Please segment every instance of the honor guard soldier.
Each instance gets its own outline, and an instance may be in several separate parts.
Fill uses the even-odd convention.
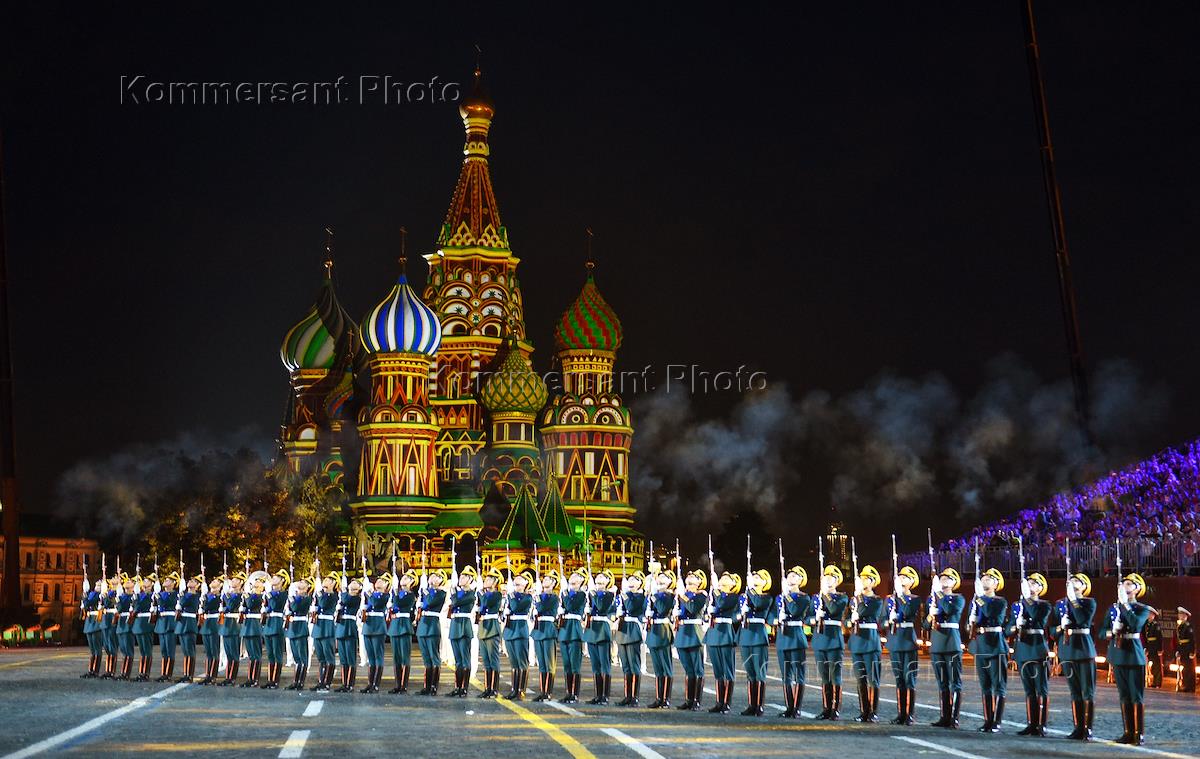
[[[375,579],[371,592],[367,594],[365,601],[362,628],[363,641],[368,667],[368,682],[360,692],[370,694],[378,693],[384,667],[384,645],[387,629],[386,615],[390,599],[389,588],[393,585],[391,576],[385,573]]]
[[[815,625],[811,643],[822,685],[822,712],[815,718],[825,720],[838,720],[840,715],[841,693],[841,668],[844,649],[843,620],[848,604],[848,598],[835,590],[843,581],[843,575],[840,569],[832,564],[822,569],[821,590],[815,602]]]
[[[945,568],[938,577],[939,588],[934,589],[929,600],[925,625],[930,631],[930,658],[939,690],[941,714],[939,719],[931,724],[936,727],[957,728],[961,709],[962,669],[962,648],[960,624],[965,604],[964,597],[954,592],[960,587],[961,578],[958,572],[951,568]]]
[[[595,696],[587,702],[593,705],[608,705],[610,692],[613,631],[613,622],[617,609],[617,596],[610,589],[614,577],[606,570],[602,570],[593,579],[594,588],[591,593],[591,598],[584,633],[584,640],[587,646],[593,675]]]
[[[201,639],[206,656],[206,668],[205,675],[198,683],[205,685],[212,684],[216,678],[220,664],[221,626],[220,622],[221,606],[221,588],[226,579],[221,574],[210,579],[207,590],[200,599],[199,611],[200,615],[198,624]]]
[[[922,598],[912,592],[919,586],[919,574],[912,566],[904,566],[896,574],[897,585],[887,602],[887,617],[890,627],[887,643],[891,668],[896,687],[898,715],[890,724],[909,725],[914,724],[915,699],[918,671],[918,645],[917,627],[921,618]]]
[[[624,578],[619,610],[618,625],[616,640],[624,682],[624,698],[616,704],[620,706],[640,706],[640,679],[643,665],[642,648],[645,642],[645,622],[649,604],[647,594],[643,591],[644,575],[640,570]]]
[[[126,575],[122,575],[121,580],[122,591],[118,596],[116,610],[116,635],[118,647],[123,657],[121,674],[114,679],[129,681],[131,676],[134,645],[133,627],[137,589],[140,578],[130,578]]]
[[[710,626],[703,639],[712,665],[717,686],[717,702],[710,712],[724,714],[730,711],[734,686],[735,668],[734,655],[736,642],[733,631],[733,621],[738,615],[743,605],[741,577],[735,573],[724,572],[719,579],[716,592],[709,607]]]
[[[230,578],[230,590],[223,594],[219,618],[223,648],[226,658],[226,668],[225,679],[217,685],[221,686],[231,686],[236,682],[240,663],[241,647],[241,628],[240,621],[244,599],[244,584],[247,576],[242,572],[236,572]]]
[[[177,638],[175,632],[177,618],[178,586],[180,579],[178,573],[173,572],[162,580],[162,590],[156,599],[157,615],[153,631],[158,639],[162,658],[160,676],[154,680],[157,682],[167,682],[172,679]]]
[[[850,607],[850,619],[849,644],[860,704],[860,714],[855,721],[862,722],[878,722],[877,711],[879,695],[879,683],[882,665],[882,648],[879,628],[886,618],[885,604],[874,592],[881,578],[877,569],[870,565],[864,565],[860,571],[856,582],[857,588]]]
[[[540,692],[533,700],[538,702],[550,700],[552,696],[557,644],[557,629],[555,625],[560,604],[560,598],[558,594],[559,578],[552,570],[541,576],[541,587],[535,602],[536,625],[531,634],[535,646],[540,676]]]
[[[312,587],[315,581],[311,578],[301,578],[296,581],[295,591],[288,600],[285,622],[285,636],[289,645],[295,668],[294,682],[285,689],[300,691],[304,689],[310,654],[309,649],[310,626],[308,619],[313,603]]]
[[[649,601],[648,624],[646,638],[655,680],[655,700],[647,707],[653,709],[669,707],[671,686],[673,678],[673,662],[671,650],[675,635],[673,620],[676,602],[674,574],[669,570],[662,570],[660,562],[652,561],[648,565],[653,578],[655,590]]]
[[[785,711],[778,716],[786,718],[796,718],[800,716],[806,681],[806,659],[808,644],[804,626],[815,623],[812,598],[800,590],[807,584],[807,574],[800,566],[794,566],[785,573],[782,590],[772,617],[772,623],[776,625],[776,646],[785,699]]]
[[[479,623],[478,630],[479,649],[484,671],[484,689],[478,698],[498,698],[500,668],[500,648],[502,637],[500,614],[503,598],[500,587],[504,577],[494,568],[484,572],[478,604]]]
[[[1143,701],[1146,678],[1146,658],[1141,639],[1141,635],[1152,610],[1150,606],[1137,602],[1147,590],[1145,579],[1139,574],[1130,572],[1121,580],[1121,599],[1110,608],[1105,636],[1111,640],[1107,653],[1107,661],[1110,668],[1115,669],[1114,678],[1118,691],[1123,723],[1123,734],[1113,742],[1130,745],[1142,745],[1144,730],[1144,706]]]
[[[1162,642],[1162,636],[1158,610],[1152,608],[1150,617],[1143,631],[1144,639],[1144,647],[1147,659],[1147,687],[1161,688],[1163,679]]]
[[[268,663],[268,678],[263,687],[267,689],[277,689],[285,661],[285,622],[288,599],[288,589],[291,584],[291,578],[287,570],[280,569],[270,580],[270,589],[265,595],[263,601],[264,622],[263,627],[263,640]]]
[[[189,579],[185,590],[178,597],[178,614],[174,632],[183,654],[183,672],[177,683],[189,683],[194,681],[196,654],[196,642],[198,630],[198,619],[201,598],[202,578],[198,576]]]
[[[335,621],[335,637],[341,672],[342,686],[333,692],[349,693],[354,691],[359,651],[358,653],[359,636],[358,619],[363,603],[362,581],[356,578],[349,581],[346,591],[340,594],[339,605]]]
[[[440,675],[442,625],[446,606],[447,594],[442,586],[446,578],[442,570],[434,570],[428,573],[426,581],[428,587],[424,589],[419,604],[419,616],[417,624],[417,638],[424,665],[424,687],[418,693],[425,696],[436,696]]]
[[[118,574],[108,579],[107,591],[103,594],[102,605],[104,613],[102,620],[103,646],[106,657],[105,672],[101,675],[101,679],[114,679],[116,675],[115,669],[118,650],[117,629],[117,603],[120,592],[122,579]]]
[[[263,651],[263,624],[264,616],[266,572],[261,570],[252,574],[248,580],[250,592],[245,595],[240,616],[241,635],[245,648],[248,661],[248,678],[238,686],[242,688],[258,687]]]
[[[1094,710],[1094,697],[1096,677],[1096,651],[1092,633],[1092,625],[1096,610],[1096,601],[1089,597],[1091,590],[1091,580],[1084,573],[1074,573],[1067,581],[1067,597],[1058,602],[1059,624],[1055,631],[1055,636],[1058,642],[1058,657],[1067,679],[1072,701],[1072,710],[1074,730],[1067,738],[1086,741],[1091,739]]]
[[[566,693],[559,703],[570,704],[577,703],[581,679],[583,636],[583,621],[587,608],[587,594],[583,587],[586,580],[584,573],[577,570],[568,576],[568,588],[564,594],[560,615],[561,623],[558,633],[558,637],[566,684]]]
[[[1017,665],[1026,700],[1027,726],[1017,734],[1044,737],[1048,716],[1049,650],[1049,632],[1053,611],[1051,604],[1042,599],[1048,588],[1048,582],[1042,574],[1034,572],[1023,580],[1020,599],[1013,606],[1015,644],[1014,648]]]
[[[102,589],[104,584],[102,580],[93,588],[83,595],[81,603],[81,614],[83,622],[83,630],[89,650],[89,664],[86,672],[80,675],[81,679],[99,678],[100,665],[103,654],[103,632],[104,614]]]
[[[534,579],[527,571],[513,576],[509,583],[504,601],[503,638],[512,670],[512,686],[510,692],[503,697],[508,700],[523,700],[527,685],[530,644],[530,616],[533,605],[533,595],[527,592]]]
[[[969,647],[974,659],[977,677],[980,685],[984,717],[984,723],[978,731],[993,733],[999,731],[1005,706],[1008,666],[1008,637],[1011,632],[1008,616],[1008,603],[995,594],[1004,588],[1003,576],[998,569],[988,568],[978,580],[978,591],[972,605],[973,628],[976,634],[970,642]]]
[[[475,566],[467,565],[458,577],[458,588],[453,590],[450,600],[449,638],[455,663],[455,688],[446,696],[463,698],[467,696],[472,663],[472,654],[471,649],[475,634],[475,610],[478,598],[474,585],[477,578]]]
[[[341,576],[334,570],[321,579],[322,589],[315,595],[311,618],[313,644],[319,667],[319,675],[318,682],[314,689],[315,692],[328,692],[332,683],[337,663],[334,649],[337,629],[336,620],[340,604],[339,594],[337,590]]]
[[[745,596],[740,616],[741,623],[738,635],[738,644],[747,678],[748,707],[740,714],[744,716],[762,716],[769,659],[766,625],[775,601],[769,592],[771,588],[771,577],[767,570],[761,569],[751,573],[748,579],[749,588]]]
[[[152,664],[152,655],[154,628],[154,623],[152,619],[154,603],[153,585],[154,581],[151,577],[141,578],[141,588],[135,597],[131,611],[133,637],[137,644],[139,652],[139,674],[134,680],[140,682],[149,681]]]
[[[394,669],[395,687],[388,692],[391,694],[406,694],[411,662],[412,640],[414,632],[413,617],[416,607],[417,597],[413,590],[418,581],[415,572],[410,569],[402,574],[398,580],[398,586],[392,594],[388,620],[388,634],[391,645]]]
[[[698,711],[702,701],[704,674],[704,662],[700,629],[709,600],[706,594],[707,579],[703,570],[695,570],[686,576],[683,590],[677,601],[676,618],[678,624],[674,634],[674,645],[685,674],[685,700],[677,709]],[[669,677],[664,696],[668,702],[672,684]]]
[[[1175,657],[1178,668],[1176,672],[1176,690],[1182,692],[1194,692],[1196,680],[1195,665],[1195,643],[1193,626],[1190,620],[1192,613],[1180,605],[1177,609],[1177,624]]]

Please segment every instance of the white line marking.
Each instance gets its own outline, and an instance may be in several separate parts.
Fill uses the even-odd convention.
[[[962,751],[929,741],[911,737],[903,736],[891,736],[894,738],[915,745],[935,750],[964,759],[987,759],[983,756]]]
[[[24,748],[1,757],[0,759],[22,759],[42,753],[84,734],[95,730],[106,723],[145,706],[150,703],[150,699],[162,699],[174,692],[188,686],[188,683],[180,683],[157,692],[147,697],[135,699],[124,706],[103,714],[76,727],[62,732]]]
[[[571,716],[580,717],[584,716],[583,713],[566,705],[556,702],[558,701],[549,700],[541,703],[559,710]]]
[[[309,702],[302,716],[307,717],[314,717],[319,715],[322,710],[324,702],[323,700],[314,700]]]
[[[612,737],[645,759],[665,759],[662,755],[651,749],[643,743],[635,739],[622,731],[615,728],[601,728],[600,731]]]
[[[312,731],[309,730],[298,730],[292,732],[278,755],[282,759],[295,759],[301,756],[305,744]]]

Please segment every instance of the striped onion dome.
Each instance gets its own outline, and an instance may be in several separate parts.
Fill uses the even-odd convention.
[[[581,292],[574,302],[561,317],[555,329],[555,343],[558,350],[587,349],[614,352],[620,347],[622,339],[622,328],[619,319],[601,295],[595,284],[589,261],[587,279]]]
[[[361,326],[361,341],[369,353],[421,353],[433,357],[439,348],[441,339],[441,325],[434,311],[422,302],[407,282],[406,276],[402,273],[387,297],[372,309],[363,320]]]
[[[491,412],[523,412],[534,415],[545,406],[548,396],[547,388],[544,381],[532,369],[529,363],[522,355],[516,343],[515,337],[510,336],[506,341],[506,354],[496,370],[491,375],[484,384],[480,394],[484,406]]]
[[[284,339],[280,352],[281,361],[290,372],[302,369],[330,369],[334,363],[337,344],[351,321],[336,299],[331,279],[327,273],[315,304],[301,320],[289,330]]]

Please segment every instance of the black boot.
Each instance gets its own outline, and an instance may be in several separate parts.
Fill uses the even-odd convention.
[[[149,677],[150,661],[144,657],[139,660],[139,675],[133,680],[136,682],[147,682],[151,678]]]
[[[653,710],[661,707],[663,702],[662,694],[664,689],[665,678],[657,676],[655,676],[655,700],[646,707]]]
[[[430,682],[431,668],[425,666],[423,677],[424,677],[423,688],[418,693],[418,695],[427,696],[430,692]]]
[[[394,675],[395,687],[389,690],[388,693],[394,695],[402,692],[401,681],[401,665],[394,665]]]
[[[505,700],[518,700],[518,688],[520,680],[520,674],[518,670],[514,669],[511,672],[511,690],[502,696]]]
[[[785,682],[783,686],[785,699],[785,711],[778,715],[780,718],[794,718],[797,716],[792,687],[789,683]]]
[[[826,720],[830,719],[830,715],[832,708],[832,685],[824,682],[821,687],[822,693],[822,710],[816,715],[816,719],[821,720]]]
[[[1068,740],[1077,741],[1087,741],[1087,715],[1085,703],[1081,701],[1071,701],[1071,721],[1076,726],[1067,737]]]
[[[832,720],[840,720],[840,709],[842,697],[842,687],[836,684],[832,686],[833,691],[832,700],[832,707],[829,719]]]
[[[951,691],[943,690],[939,692],[940,702],[940,718],[930,725],[935,727],[946,728],[952,726],[951,709]]]
[[[984,719],[984,724],[978,728],[978,732],[992,732],[994,728],[994,711],[993,698],[991,694],[984,694],[982,700]]]
[[[455,687],[444,696],[446,697],[457,697],[460,691],[461,675],[461,668],[456,666],[454,672],[454,683]]]
[[[623,697],[616,705],[619,706],[629,706],[632,699],[631,690],[631,684],[632,675],[624,674],[623,679],[624,690]]]
[[[1039,710],[1037,730],[1034,734],[1039,737],[1045,737],[1049,711],[1049,700],[1048,695],[1039,697]]]
[[[559,703],[566,704],[573,704],[578,702],[577,695],[580,679],[580,675],[577,673],[573,674],[566,674],[566,693],[563,699],[560,699]]]
[[[962,698],[962,691],[958,691],[953,694],[952,719],[952,728],[957,729],[960,724],[960,718]]]
[[[128,682],[132,667],[132,657],[123,657],[121,669],[121,674],[113,679],[127,681]]]
[[[1086,733],[1086,737],[1085,739],[1090,741],[1093,736],[1092,727],[1093,729],[1094,707],[1094,700],[1089,700],[1085,702],[1084,713],[1084,721]]]
[[[358,692],[366,694],[374,692],[373,687],[376,667],[370,664],[368,667],[368,681],[366,686]]]
[[[346,693],[350,691],[349,665],[341,665],[341,686],[333,691],[337,693]]]
[[[1026,696],[1027,716],[1027,726],[1016,734],[1024,736],[1036,735],[1037,731],[1039,714],[1039,698],[1036,696]]]
[[[906,724],[907,712],[907,689],[902,687],[897,687],[896,691],[897,697],[896,699],[897,703],[898,713],[896,718],[890,721],[890,724],[897,725],[902,725]]]
[[[991,732],[996,733],[1001,731],[1002,722],[1006,699],[1005,696],[997,696],[994,698],[993,715],[993,723]]]
[[[326,670],[327,668],[325,664],[319,662],[318,671],[318,681],[313,690],[313,692],[324,692],[326,689],[325,684]]]
[[[1123,725],[1123,733],[1112,741],[1115,743],[1122,744],[1129,744],[1134,730],[1133,721],[1133,713],[1132,704],[1122,702],[1119,704],[1121,713]]]
[[[659,708],[666,709],[671,707],[671,694],[673,687],[673,676],[667,676],[664,681],[663,701]]]
[[[640,690],[641,678],[640,674],[635,673],[632,677],[631,688],[631,692],[632,698],[628,706],[635,707],[640,706]]]
[[[693,691],[695,684],[695,677],[685,677],[685,696],[684,701],[677,707],[677,710],[691,710],[693,701]]]
[[[915,689],[910,688],[906,690],[907,701],[906,718],[905,725],[913,725],[915,722]]]
[[[1134,731],[1129,742],[1129,745],[1141,746],[1143,742],[1144,728],[1144,703],[1137,703],[1132,705],[1132,713]]]
[[[865,679],[860,679],[857,684],[858,697],[860,704],[860,715],[854,719],[855,722],[870,722],[870,699],[869,688]]]
[[[307,663],[296,666],[298,671],[296,686],[296,691],[304,691],[305,689],[306,678],[309,665]]]

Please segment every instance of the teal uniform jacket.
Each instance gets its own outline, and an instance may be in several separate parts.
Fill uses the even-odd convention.
[[[507,595],[507,611],[503,631],[503,640],[524,640],[530,637],[529,615],[533,605],[533,595],[526,593],[513,592]]]
[[[746,609],[737,640],[738,646],[768,646],[768,640],[766,625],[772,609],[775,605],[775,599],[769,595],[748,593],[745,598]]]
[[[805,631],[805,624],[812,626],[814,613],[811,596],[802,592],[780,594],[771,613],[770,622],[776,626],[776,650],[784,651],[808,648],[809,644]]]
[[[195,635],[198,630],[197,616],[199,612],[200,602],[200,595],[185,591],[179,596],[180,615],[174,629],[175,635]]]
[[[338,608],[338,593],[321,591],[316,594],[314,603],[316,616],[312,626],[312,636],[314,640],[321,640],[334,638],[336,634],[336,615]]]
[[[591,620],[583,636],[585,642],[594,644],[604,642],[611,642],[613,638],[611,621],[615,616],[617,604],[617,597],[612,591],[594,591],[589,612]]]
[[[537,595],[536,608],[536,625],[533,630],[531,636],[533,640],[557,640],[557,631],[553,618],[557,616],[560,600],[558,595],[553,593],[541,593]],[[546,616],[552,619],[541,619]]]
[[[101,622],[101,628],[104,630],[111,630],[116,628],[117,624],[117,616],[115,612],[117,608],[118,593],[114,590],[110,590],[105,595],[102,602],[104,613]]]
[[[179,595],[178,591],[163,591],[159,594],[157,606],[160,612],[154,627],[154,633],[159,634],[174,634],[176,621],[175,614]]]
[[[389,600],[389,593],[385,592],[372,591],[367,595],[364,609],[365,613],[362,625],[363,636],[385,636],[387,627],[386,616]]]
[[[1096,601],[1088,597],[1078,597],[1073,604],[1065,599],[1059,601],[1060,625],[1055,627],[1054,637],[1058,643],[1058,660],[1063,661],[1076,661],[1094,659],[1097,655],[1092,633],[1092,624],[1096,609]]]
[[[131,611],[135,613],[132,629],[132,634],[148,634],[154,632],[154,626],[151,622],[150,615],[154,600],[153,594],[139,591],[134,598]]]
[[[815,602],[816,608],[823,610],[825,614],[824,620],[826,624],[822,625],[821,620],[817,620],[811,640],[811,648],[815,651],[840,651],[844,650],[843,630],[840,624],[846,612],[848,604],[848,596],[837,592],[827,595],[818,595]]]
[[[906,652],[919,650],[917,635],[917,630],[921,623],[921,617],[922,599],[915,595],[906,595],[902,597],[894,595],[888,597],[888,616],[896,628],[889,634],[887,645],[889,652]]]
[[[932,613],[937,624],[936,629],[927,622],[925,626],[931,630],[930,654],[961,654],[962,648],[960,623],[966,601],[962,595],[951,593],[941,595],[932,605]]]
[[[697,592],[685,591],[677,600],[677,612],[680,623],[674,638],[674,644],[677,649],[698,648],[702,643],[700,632],[701,624],[709,602],[708,594]]]
[[[392,595],[390,610],[392,616],[388,625],[387,634],[391,637],[410,636],[414,635],[413,617],[416,607],[417,597],[415,593],[398,588]]]
[[[296,595],[288,602],[288,613],[291,617],[291,621],[287,625],[285,632],[287,638],[307,638],[310,634],[308,615],[312,606],[313,599],[312,595]]]
[[[1105,637],[1112,641],[1108,647],[1107,660],[1110,665],[1123,666],[1143,666],[1148,663],[1141,638],[1141,634],[1150,616],[1150,606],[1135,602],[1128,605],[1118,604],[1110,610],[1109,619],[1119,618],[1124,626],[1113,639],[1111,624],[1105,629]]]
[[[242,633],[238,618],[244,603],[244,597],[242,593],[232,592],[222,595],[222,602],[225,618],[221,631],[222,636],[238,636]]]
[[[675,595],[669,592],[655,592],[651,598],[649,612],[650,623],[647,628],[646,637],[647,646],[651,648],[660,648],[669,647],[674,639],[674,631],[671,616],[674,610],[676,601]]]
[[[356,594],[345,592],[340,594],[339,600],[340,606],[337,616],[335,637],[340,640],[345,639],[357,639],[358,633],[357,615],[362,605],[362,593]]]
[[[447,595],[445,591],[439,588],[425,590],[421,605],[422,615],[417,627],[417,638],[441,637],[441,621],[440,615],[445,608]]]
[[[850,626],[849,647],[851,654],[857,654],[882,653],[880,627],[886,619],[886,607],[882,599],[877,596],[864,594],[857,600],[857,608],[859,616],[859,622],[857,630]]]
[[[615,641],[620,645],[630,645],[641,643],[644,639],[643,629],[648,605],[648,599],[644,592],[627,592],[621,595],[620,608],[620,621],[615,636]]]
[[[263,633],[263,625],[261,615],[263,609],[264,595],[251,593],[245,596],[242,610],[244,615],[241,632],[242,637],[261,637]]]
[[[200,630],[202,634],[212,635],[219,634],[221,628],[219,618],[221,603],[221,599],[220,594],[212,593],[205,593],[202,598],[200,606],[204,616],[204,620]]]
[[[85,615],[82,633],[89,634],[100,632],[103,628],[103,614],[101,594],[93,590],[88,592],[84,597],[82,605],[82,609]]]
[[[503,595],[498,591],[485,591],[479,594],[479,608],[480,620],[478,634],[479,640],[485,640],[500,637],[502,632],[499,617]]]
[[[280,591],[270,590],[265,594],[263,602],[265,608],[262,610],[266,613],[262,631],[262,635],[281,635],[284,631],[284,626],[288,596],[286,591]]]
[[[569,590],[563,596],[563,621],[558,633],[558,641],[563,642],[583,641],[583,618],[587,608],[587,593],[583,591]]]
[[[456,589],[451,596],[450,603],[450,619],[449,640],[472,639],[475,634],[474,616],[473,614],[477,599],[477,593],[473,590],[466,590]],[[464,613],[469,616],[456,616]]]
[[[1014,624],[1015,638],[1014,654],[1018,662],[1047,660],[1049,653],[1049,633],[1053,608],[1049,602],[1039,599],[1030,602],[1023,600],[1015,603]],[[1024,624],[1019,628],[1015,627],[1016,614],[1021,612],[1023,606]],[[1039,629],[1040,633],[1032,632]]]
[[[735,645],[732,622],[739,612],[744,601],[741,595],[730,593],[718,592],[713,600],[711,608],[711,624],[704,636],[704,644],[708,646],[731,646]]]
[[[135,597],[136,596],[128,594],[122,593],[118,596],[117,603],[117,631],[123,633],[131,633],[133,626],[129,619],[129,612],[133,610]]]
[[[996,596],[981,596],[973,600],[972,609],[976,634],[969,644],[969,650],[975,656],[995,656],[1008,654],[1007,638],[1012,632],[1011,622],[1008,617],[1008,604],[1003,598]]]

